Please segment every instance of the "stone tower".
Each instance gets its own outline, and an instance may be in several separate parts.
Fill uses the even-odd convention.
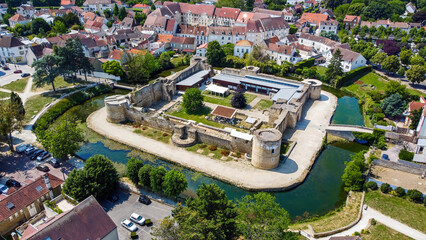
[[[266,129],[259,129],[254,132],[253,140],[252,153],[252,158],[251,162],[253,166],[263,169],[272,169],[278,166],[280,158],[280,152],[281,146],[282,134],[279,130],[271,128]]]

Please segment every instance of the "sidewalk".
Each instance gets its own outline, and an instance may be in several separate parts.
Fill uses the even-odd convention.
[[[87,126],[99,134],[116,141],[160,157],[167,160],[240,187],[245,189],[254,190],[283,190],[292,188],[303,182],[315,160],[316,153],[320,148],[322,143],[322,139],[325,133],[324,128],[328,123],[334,111],[335,101],[335,97],[327,93],[323,93],[321,100],[310,102],[307,106],[304,112],[304,117],[295,129],[291,129],[289,136],[295,136],[300,142],[285,163],[281,164],[278,168],[271,170],[266,170],[258,169],[250,165],[235,161],[221,161],[188,151],[170,144],[166,144],[143,136],[135,133],[133,128],[127,126],[110,123],[106,120],[106,110],[103,108],[91,114],[87,120]]]

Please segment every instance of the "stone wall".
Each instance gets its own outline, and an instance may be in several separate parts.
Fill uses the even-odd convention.
[[[398,160],[398,162],[393,162],[385,160],[377,159],[373,161],[373,164],[376,165],[401,171],[418,175],[422,175],[426,170],[426,166],[402,160]]]
[[[148,107],[162,100],[163,100],[163,94],[164,94],[162,84],[163,86],[163,81],[157,81],[151,84],[150,84],[138,89],[135,91],[131,93],[131,101],[134,106],[141,107]]]

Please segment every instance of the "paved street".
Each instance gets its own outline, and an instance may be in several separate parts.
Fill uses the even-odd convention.
[[[171,211],[173,208],[167,205],[159,203],[154,201],[149,205],[145,205],[138,202],[138,195],[128,193],[124,192],[120,192],[118,201],[114,203],[106,200],[101,202],[101,205],[107,209],[107,213],[118,227],[118,234],[120,240],[125,239],[129,239],[130,235],[130,231],[121,226],[121,221],[124,219],[128,219],[132,213],[136,213],[140,215],[146,219],[151,219],[153,223],[152,227],[153,226],[158,226],[159,222],[165,217],[171,215]],[[137,225],[138,229],[137,233],[140,239],[151,239],[150,231],[151,231],[150,227]]]
[[[27,65],[20,65],[8,64],[10,70],[6,70],[0,69],[0,87],[21,78],[21,74],[17,74],[13,73],[16,69],[18,69],[22,70],[23,73],[30,73],[31,75],[34,73],[34,69]]]

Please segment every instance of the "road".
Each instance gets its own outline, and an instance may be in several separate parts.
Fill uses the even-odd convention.
[[[117,225],[119,238],[120,240],[125,239],[129,239],[131,233],[120,224],[123,219],[128,219],[132,213],[136,213],[140,215],[146,219],[151,219],[153,223],[151,227],[143,226],[138,226],[138,230],[137,233],[140,239],[151,239],[150,231],[153,226],[158,226],[161,220],[166,217],[171,215],[171,211],[173,207],[153,201],[150,205],[145,205],[138,202],[138,195],[128,193],[124,192],[119,192],[119,200],[115,203],[105,200],[99,203],[106,209],[108,214],[116,225]]]
[[[21,74],[17,74],[13,73],[16,69],[18,69],[22,70],[23,73],[30,73],[31,75],[34,73],[34,69],[27,65],[20,65],[8,64],[10,70],[6,70],[0,69],[0,87],[12,82],[21,78]]]

